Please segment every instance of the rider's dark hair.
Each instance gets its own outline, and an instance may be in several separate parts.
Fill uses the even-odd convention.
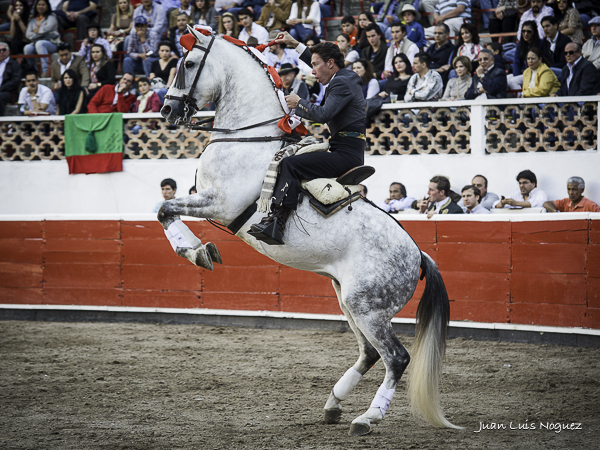
[[[338,45],[328,42],[322,42],[310,48],[310,52],[313,54],[318,54],[325,63],[331,59],[332,59],[337,66],[341,69],[345,67],[344,56],[339,49]]]
[[[160,184],[161,188],[168,185],[169,186],[174,190],[178,189],[177,188],[177,184],[174,179],[168,178],[163,180],[162,180]]]

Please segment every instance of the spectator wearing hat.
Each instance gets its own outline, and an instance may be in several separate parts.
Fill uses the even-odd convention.
[[[302,81],[296,78],[299,72],[298,68],[289,63],[283,63],[278,72],[282,80],[284,95],[289,95],[292,91],[302,99],[309,100],[310,96],[307,85]]]
[[[144,17],[149,31],[153,32],[157,37],[158,40],[167,30],[168,26],[168,20],[165,8],[152,0],[142,0],[142,4],[135,8],[133,15],[134,23],[134,26],[136,17]],[[133,29],[129,36],[135,34]],[[125,43],[124,48],[128,48],[126,41]]]
[[[600,70],[600,16],[593,17],[588,23],[590,25],[592,37],[586,41],[584,45],[582,50],[584,58],[594,65],[597,70]]]
[[[90,23],[97,15],[96,11],[98,3],[98,0],[66,0],[62,5],[62,9],[55,12],[62,28],[65,29],[75,27],[77,28],[77,40],[83,40],[86,38],[87,28]]]
[[[83,58],[77,54],[73,54],[70,43],[60,43],[58,46],[58,59],[51,64],[51,86],[55,91],[61,87],[60,81],[62,76],[67,69],[72,69],[78,76],[79,85],[83,88],[87,88],[90,82],[90,75],[89,70]]]
[[[246,8],[243,8],[237,12],[239,23],[244,27],[240,32],[238,39],[246,43],[251,36],[256,38],[259,44],[267,44],[269,41],[269,32],[263,27],[254,22],[252,12]]]
[[[568,198],[545,202],[544,206],[548,212],[600,212],[600,207],[594,202],[584,197],[583,194],[585,187],[585,181],[580,177],[574,176],[576,177],[570,177],[567,181],[567,186]]]
[[[411,5],[403,5],[401,12],[401,16],[405,23],[407,30],[406,39],[407,39],[413,42],[421,49],[425,47],[427,43],[423,26],[418,22],[421,18],[420,13]]]
[[[13,101],[13,96],[18,90],[21,84],[21,68],[16,60],[10,58],[10,50],[8,44],[5,42],[0,42],[0,70],[2,73],[2,77],[0,77],[0,116],[4,116],[6,104]]]
[[[152,63],[158,59],[157,50],[157,34],[149,28],[146,17],[139,16],[134,19],[135,27],[135,32],[130,33],[127,51],[128,56],[124,57],[123,66],[124,72],[135,73],[145,73],[147,77],[150,75]]]
[[[111,48],[110,43],[105,39],[100,36],[100,28],[98,24],[94,23],[87,26],[87,36],[82,43],[79,51],[79,55],[83,57],[86,63],[90,63],[91,51],[91,46],[94,44],[102,45],[106,52],[108,58],[111,59],[113,54]]]

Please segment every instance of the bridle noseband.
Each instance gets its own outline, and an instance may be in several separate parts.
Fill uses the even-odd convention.
[[[208,54],[209,54],[215,39],[216,35],[212,34],[211,40],[206,48],[198,44],[194,44],[192,48],[196,48],[205,52],[201,61],[200,66],[196,74],[193,82],[187,94],[183,94],[182,96],[165,95],[164,99],[182,101],[184,104],[184,120],[187,116],[191,108],[195,109],[191,116],[200,109],[197,105],[196,100],[193,96],[201,73],[205,65]],[[175,87],[182,90],[185,89],[185,64],[187,56],[190,52],[187,52],[184,56],[180,64],[178,75],[175,82]]]

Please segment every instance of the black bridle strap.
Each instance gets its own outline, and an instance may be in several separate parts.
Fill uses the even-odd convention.
[[[231,129],[215,128],[211,126],[207,127],[201,126],[201,124],[212,122],[214,121],[214,118],[210,118],[195,122],[194,124],[191,124],[187,127],[192,130],[209,131],[221,132],[226,133],[231,133],[246,130],[265,125],[278,121],[282,118],[280,117],[258,123],[235,129]]]

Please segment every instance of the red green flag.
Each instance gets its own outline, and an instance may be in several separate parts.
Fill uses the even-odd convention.
[[[121,113],[102,114],[65,115],[65,154],[68,164],[70,174],[84,173],[89,174],[94,173],[117,172],[122,171],[123,135],[123,119]]]

